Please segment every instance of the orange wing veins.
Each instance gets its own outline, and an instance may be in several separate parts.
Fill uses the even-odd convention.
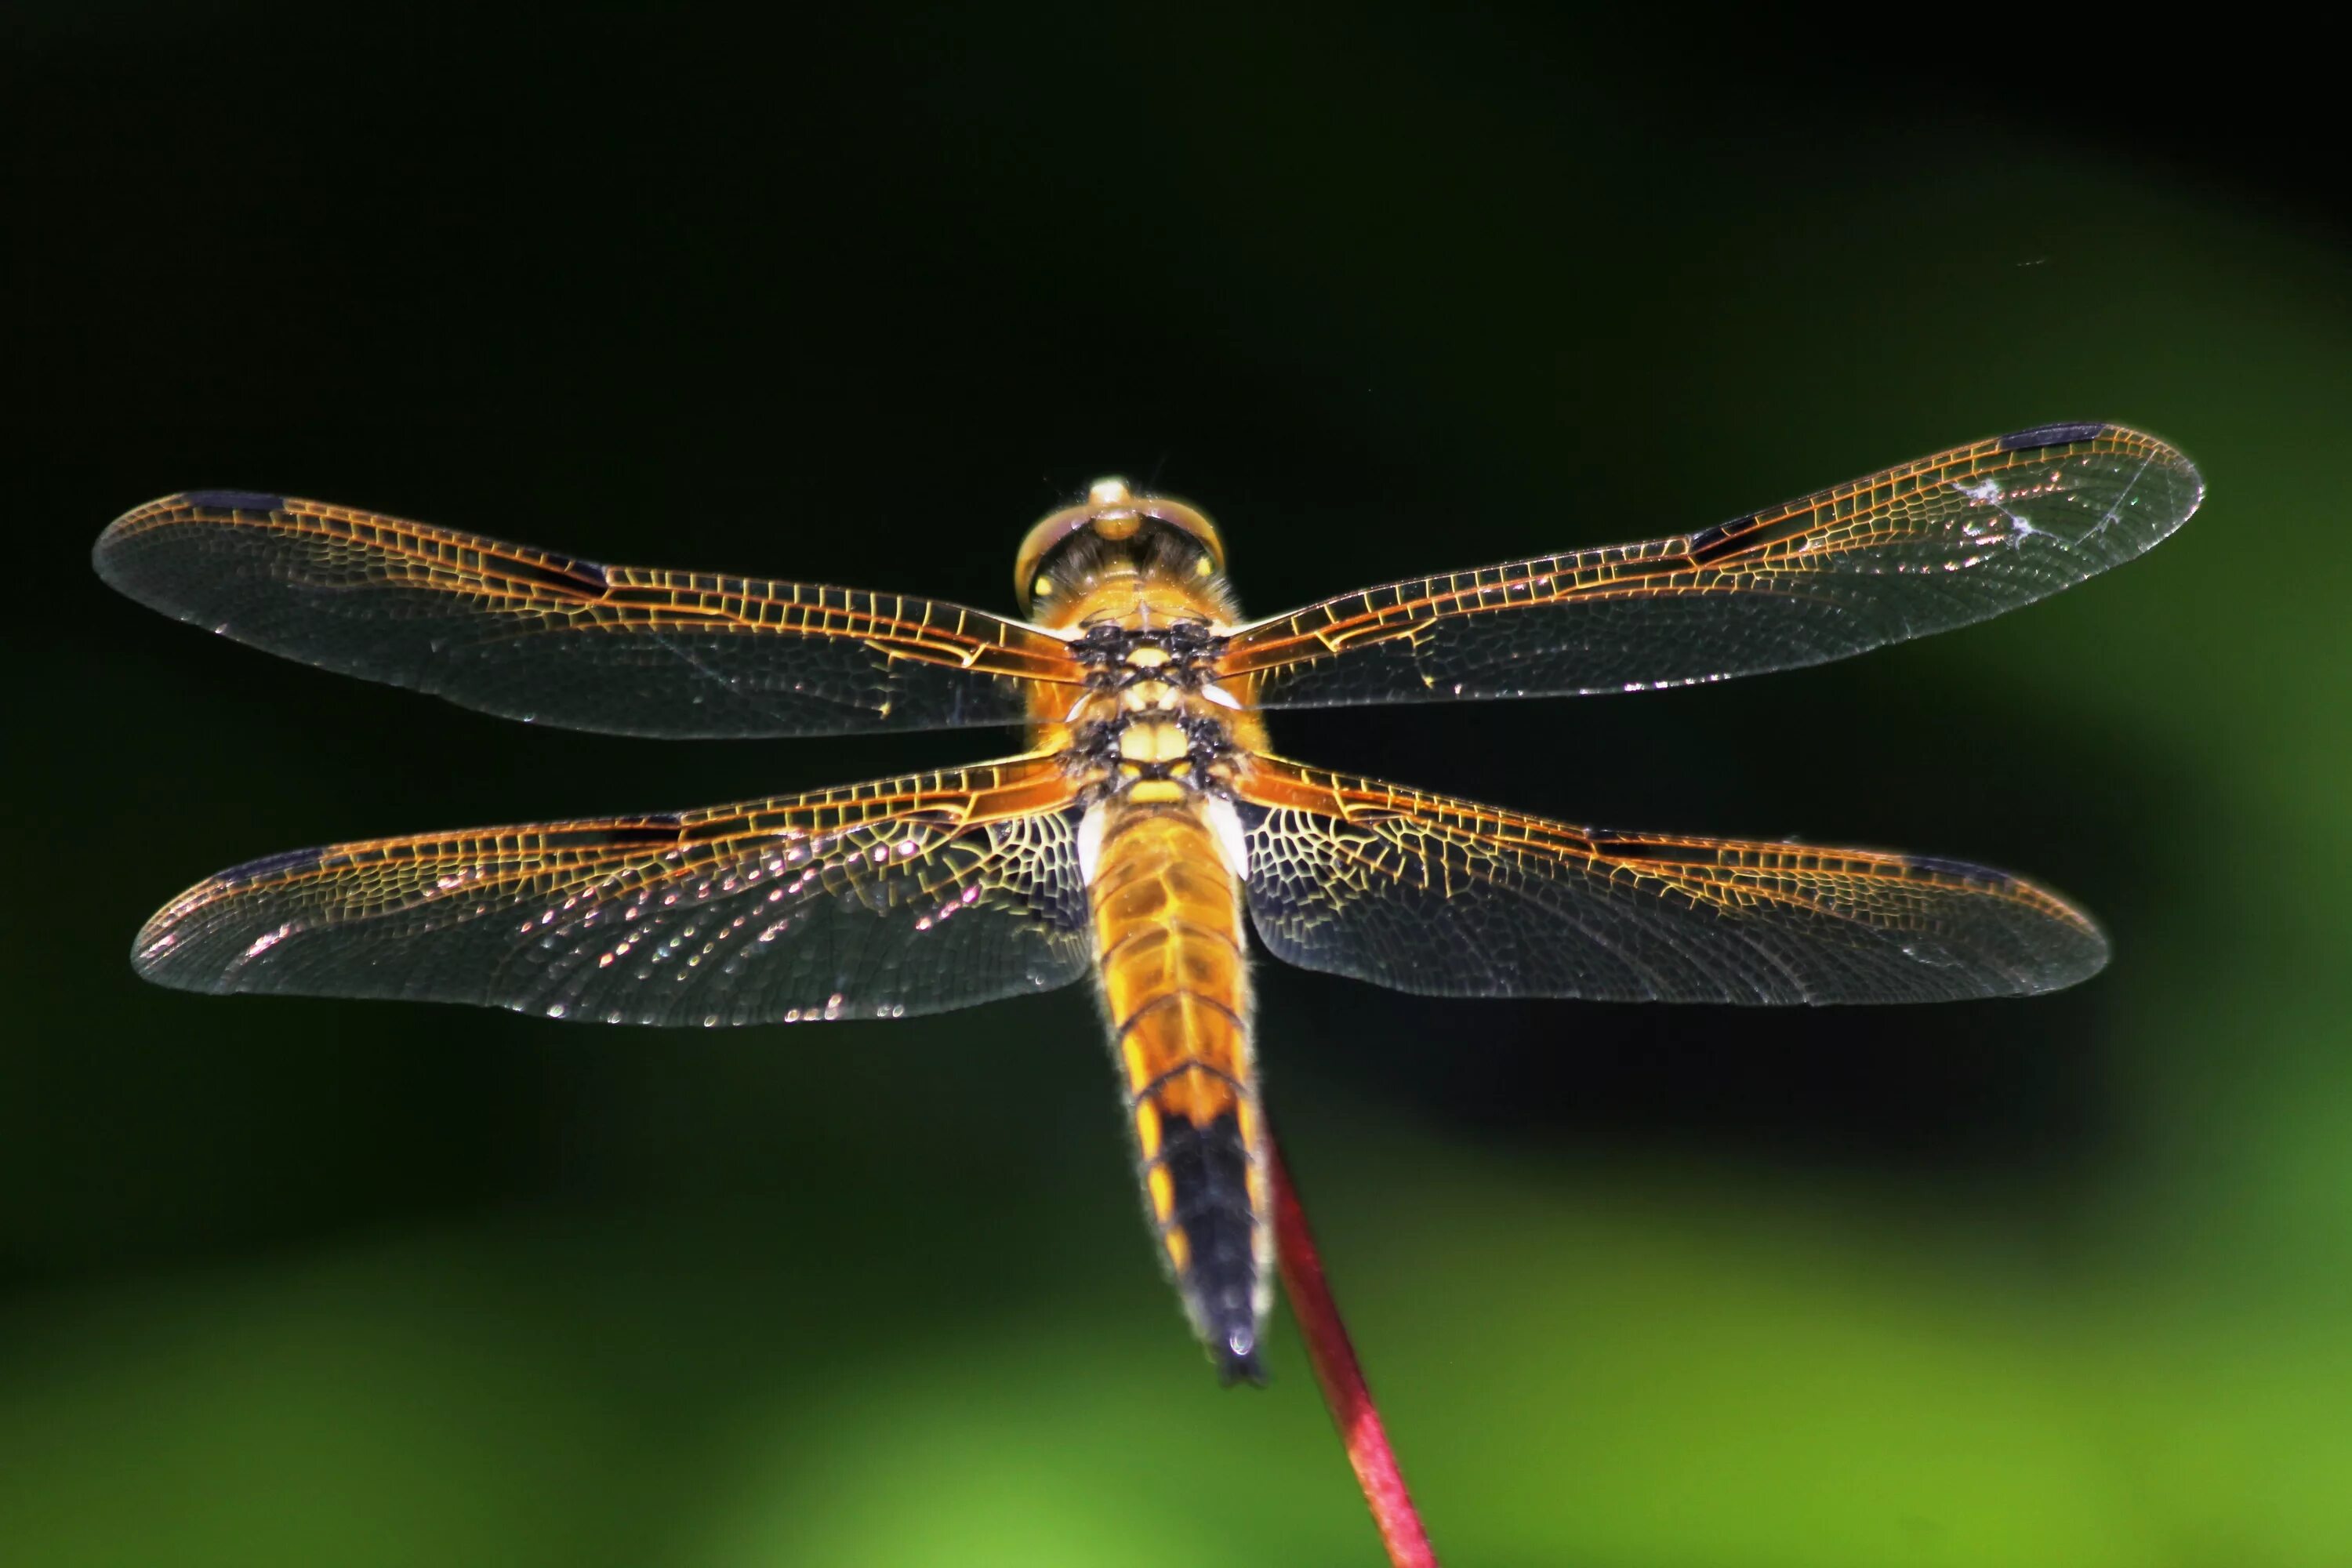
[[[1309,605],[1234,631],[1218,662],[1218,675],[1266,708],[1465,698],[1574,694],[1690,682],[1810,664],[1969,623],[2053,594],[2142,552],[2186,521],[2203,494],[2195,467],[2162,441],[2116,426],[2053,426],[1959,447],[1696,532],[1384,584]]]
[[[929,1012],[1070,983],[1089,972],[1086,896],[1076,847],[1075,786],[1055,756],[1032,757],[677,814],[597,818],[368,840],[271,857],[208,879],[158,911],[135,942],[132,963],[149,979],[188,989],[458,1001],[609,1022],[734,1024]]]
[[[811,734],[1023,722],[1033,710],[1059,707],[1047,692],[1085,679],[1065,639],[1036,626],[920,597],[709,573],[613,565],[326,503],[241,492],[196,491],[150,503],[119,519],[98,542],[95,563],[110,584],[166,613],[319,667],[427,691],[489,711],[572,727],[663,736]]]
[[[1248,837],[1251,908],[1261,936],[1285,960],[1407,990],[1443,994],[1581,996],[1595,999],[1790,1003],[1925,1001],[2040,992],[2075,983],[2105,963],[2105,943],[2088,917],[2049,891],[2001,872],[1947,860],[1802,844],[1615,832],[1580,827],[1256,755],[1236,781]]]

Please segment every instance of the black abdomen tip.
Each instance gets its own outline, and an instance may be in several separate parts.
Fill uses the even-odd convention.
[[[1242,1134],[1237,1110],[1226,1108],[1201,1126],[1175,1112],[1162,1111],[1163,1140],[1156,1162],[1167,1173],[1169,1205],[1160,1227],[1181,1232],[1177,1281],[1191,1319],[1223,1381],[1264,1384],[1265,1374],[1260,1363],[1258,1216],[1254,1211],[1249,1178],[1251,1150]]]
[[[1228,1386],[1244,1382],[1261,1388],[1266,1384],[1267,1377],[1258,1355],[1255,1325],[1245,1325],[1230,1331],[1217,1346],[1217,1364],[1222,1382]]]
[[[259,511],[273,511],[284,508],[284,497],[276,494],[229,489],[202,489],[184,492],[184,499],[191,504],[214,509]]]
[[[2111,426],[2098,421],[2051,424],[2005,435],[1996,441],[1997,450],[2016,451],[2095,439],[2106,433]]]

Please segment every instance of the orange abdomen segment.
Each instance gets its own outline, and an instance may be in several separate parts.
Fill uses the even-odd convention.
[[[1146,1202],[1188,1312],[1227,1378],[1259,1378],[1255,1349],[1269,1294],[1272,1248],[1263,1131],[1249,1034],[1250,1008],[1238,887],[1194,798],[1158,805],[1109,805],[1091,895],[1101,992],[1130,1103]]]

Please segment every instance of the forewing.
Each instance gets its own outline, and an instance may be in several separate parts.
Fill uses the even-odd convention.
[[[1239,782],[1252,920],[1271,952],[1292,963],[1423,994],[1757,1004],[1926,1002],[2034,994],[2074,984],[2104,966],[2106,946],[2088,917],[2049,892],[2000,872],[1948,861],[1806,845],[1610,832],[1573,826],[1258,756]]]
[[[656,1025],[739,1025],[927,1014],[1066,984],[1089,972],[1086,892],[1078,864],[1071,784],[1053,758],[1028,758],[672,815],[598,818],[365,841],[271,857],[208,879],[158,912],[136,938],[132,963],[146,978],[182,989],[460,1002],[571,1019]]]
[[[1952,449],[1695,533],[1386,584],[1279,616],[1233,633],[1218,668],[1230,690],[1262,708],[1292,708],[1449,699],[1580,694],[1691,683],[1817,663],[1986,618],[2054,593],[2141,553],[2180,526],[2202,498],[2201,478],[2185,457],[2158,439],[2118,426],[2091,424],[2045,426]]]
[[[108,584],[162,612],[304,663],[444,697],[490,713],[576,729],[661,737],[812,735],[1024,722],[1033,691],[1082,679],[1064,641],[1040,629],[972,610],[907,596],[711,574],[607,565],[351,509],[272,495],[197,490],[152,502],[119,518],[98,541],[93,563]]]

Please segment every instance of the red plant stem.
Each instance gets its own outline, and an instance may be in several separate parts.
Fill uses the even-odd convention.
[[[1305,1215],[1278,1148],[1269,1138],[1279,1271],[1295,1316],[1301,1329],[1312,1365],[1393,1568],[1437,1568],[1437,1561],[1413,1505],[1324,1273]]]

